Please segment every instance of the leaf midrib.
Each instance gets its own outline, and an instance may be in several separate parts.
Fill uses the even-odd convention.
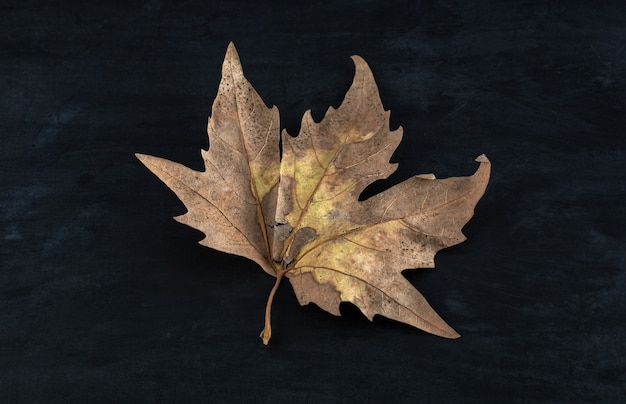
[[[241,134],[241,140],[245,155],[246,164],[248,168],[250,180],[250,188],[253,194],[256,204],[257,213],[260,223],[259,223],[265,245],[267,261],[275,270],[273,260],[271,260],[272,253],[268,235],[266,221],[261,202],[258,195],[258,191],[256,187],[256,177],[251,165],[250,156],[247,147],[246,140],[244,134],[244,128],[241,116],[240,102],[238,96],[238,90],[233,73],[232,60],[229,67],[230,71],[230,79],[233,86],[233,89],[238,122]],[[242,70],[242,79],[251,87],[251,85],[244,76]],[[265,143],[261,149],[254,158],[255,159],[265,147]],[[243,70],[240,64],[239,62],[240,69]],[[251,91],[255,91],[253,87]]]

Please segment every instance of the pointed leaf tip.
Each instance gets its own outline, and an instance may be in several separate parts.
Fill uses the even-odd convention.
[[[230,77],[234,74],[243,76],[243,70],[238,53],[235,46],[233,42],[230,42],[227,49],[222,66],[222,80],[226,77]]]
[[[475,161],[481,163],[490,163],[490,161],[485,154],[482,154],[476,158]]]
[[[134,153],[135,157],[145,166],[149,168],[148,166],[150,161],[154,160],[156,158],[155,157],[150,155],[139,153]]]
[[[352,55],[351,58],[355,64],[367,64],[367,63],[361,56],[357,55]]]
[[[236,55],[237,55],[237,51],[234,42],[230,41],[228,45],[226,55],[228,56],[234,53]]]
[[[453,339],[457,339],[461,337],[461,335],[457,332],[455,330],[451,329],[453,331],[448,335],[443,336],[444,338]]]
[[[355,75],[354,80],[356,81],[358,76],[359,77],[364,74],[369,73],[370,76],[373,81],[373,75],[370,68],[368,64],[363,58],[358,55],[352,55],[351,58],[355,66]]]

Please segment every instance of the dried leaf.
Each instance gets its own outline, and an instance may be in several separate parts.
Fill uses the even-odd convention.
[[[461,230],[473,214],[474,207],[484,192],[489,178],[490,162],[484,155],[478,156],[479,168],[472,176],[437,179],[432,174],[418,175],[364,201],[357,200],[363,190],[374,181],[388,177],[397,167],[388,161],[402,138],[402,130],[389,131],[389,112],[384,110],[370,69],[362,58],[353,56],[356,71],[353,83],[338,109],[330,108],[320,123],[314,122],[309,111],[305,112],[298,137],[282,132],[282,159],[279,152],[279,118],[277,109],[267,107],[243,75],[236,49],[230,43],[223,66],[221,82],[208,125],[209,151],[203,151],[205,171],[199,172],[161,158],[138,154],[138,158],[177,194],[189,211],[176,219],[203,232],[207,236],[199,243],[213,248],[252,259],[277,279],[266,304],[265,327],[260,335],[266,345],[271,337],[270,313],[273,297],[283,276],[287,276],[301,304],[314,303],[331,314],[340,315],[340,302],[352,302],[370,319],[379,314],[446,338],[458,338],[458,334],[437,315],[424,298],[400,273],[407,268],[433,268],[435,252],[465,240]]]

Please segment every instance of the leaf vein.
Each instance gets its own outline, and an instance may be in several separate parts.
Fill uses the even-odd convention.
[[[182,180],[181,178],[161,169],[160,171],[165,175],[175,180],[183,186],[197,195],[202,199],[215,208],[233,228],[237,230],[248,242],[261,256],[265,257],[266,255],[259,251],[257,247],[242,230],[238,228],[222,210],[216,205]]]
[[[302,269],[307,268],[312,268],[312,272],[318,269],[322,269],[330,271],[336,274],[342,275],[353,279],[365,285],[365,287],[370,287],[388,298],[398,306],[404,308],[416,317],[420,319],[426,323],[440,330],[442,329],[435,324],[429,321],[425,318],[419,315],[416,311],[411,308],[406,306],[401,303],[393,296],[389,294],[383,289],[377,285],[373,284],[362,278],[354,275],[346,273],[336,268],[329,267],[325,266],[316,266],[309,265],[299,268],[302,274]],[[349,300],[343,300],[342,292],[339,290],[337,290],[341,297],[343,302]],[[377,310],[377,314],[383,315],[382,310]]]

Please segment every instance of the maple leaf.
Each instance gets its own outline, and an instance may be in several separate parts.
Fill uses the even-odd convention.
[[[473,215],[475,205],[484,193],[490,175],[490,162],[484,155],[478,156],[479,168],[472,176],[437,179],[431,174],[414,176],[364,201],[359,201],[359,196],[368,185],[393,173],[398,165],[388,163],[402,136],[402,129],[389,130],[389,111],[384,111],[373,76],[366,62],[358,56],[353,57],[356,70],[354,80],[341,105],[336,109],[331,107],[318,124],[313,120],[309,110],[304,114],[299,135],[295,138],[279,128],[279,114],[276,107],[268,108],[244,76],[235,47],[230,43],[222,68],[222,78],[208,123],[209,151],[201,151],[206,171],[199,172],[162,158],[137,154],[141,162],[171,188],[189,210],[177,220],[203,232],[206,236],[199,244],[254,260],[276,280],[266,303],[264,328],[260,335],[266,345],[271,337],[271,304],[281,279],[288,278],[301,305],[312,303],[333,314],[340,315],[340,302],[354,303],[370,321],[378,314],[446,338],[460,337],[432,308],[401,272],[410,268],[434,268],[434,255],[440,249],[460,243],[465,239],[461,229]],[[281,157],[278,144],[281,138],[283,152]]]

